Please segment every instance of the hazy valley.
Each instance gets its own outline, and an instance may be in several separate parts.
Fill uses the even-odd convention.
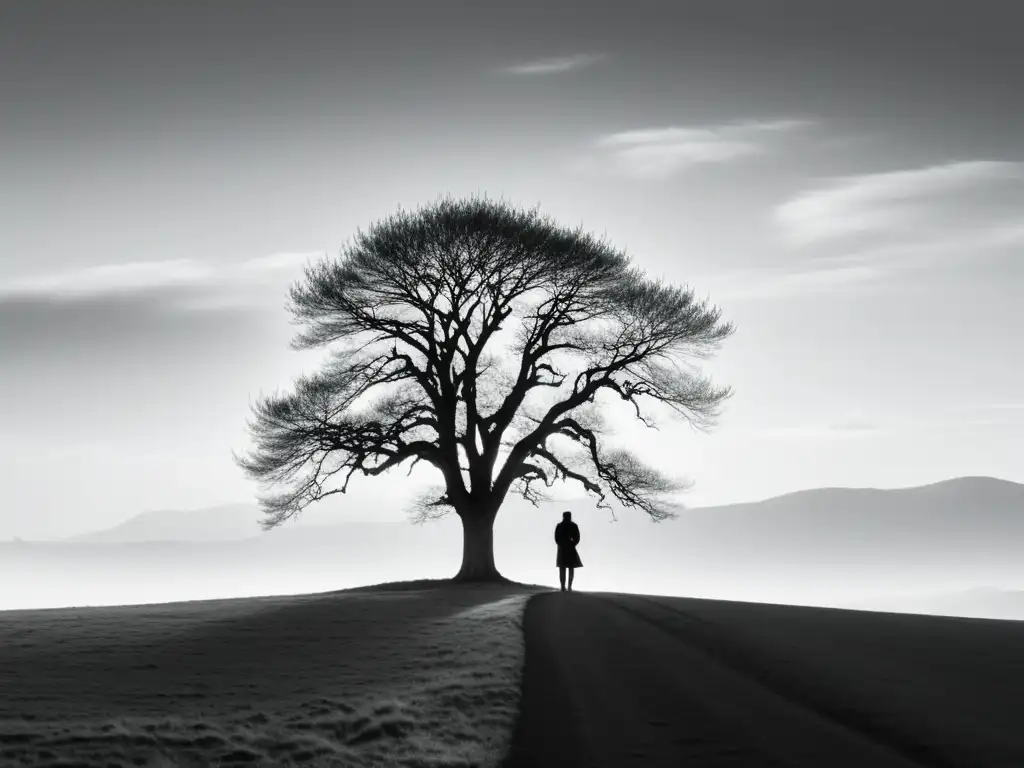
[[[755,503],[683,510],[678,519],[655,524],[633,510],[618,510],[616,517],[578,501],[543,504],[539,509],[513,499],[500,512],[495,527],[496,561],[503,574],[519,582],[554,585],[557,581],[551,532],[563,509],[571,509],[581,527],[583,567],[576,586],[584,591],[653,592],[669,595],[1024,619],[1024,565],[1019,554],[1024,543],[1024,485],[988,478],[962,478],[927,486],[900,490],[823,489],[799,492]],[[136,603],[313,592],[408,579],[448,577],[457,569],[461,552],[460,522],[454,517],[420,525],[399,521],[318,523],[299,520],[262,534],[256,505],[241,504],[201,510],[145,513],[110,529],[62,541],[0,543],[0,609]]]

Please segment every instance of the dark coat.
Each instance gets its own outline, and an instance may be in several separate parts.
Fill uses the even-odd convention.
[[[558,546],[556,565],[560,567],[578,568],[583,566],[576,548],[580,540],[580,532],[576,523],[564,520],[556,525],[554,536],[555,541]]]

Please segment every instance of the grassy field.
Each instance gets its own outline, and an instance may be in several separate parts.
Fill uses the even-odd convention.
[[[227,766],[231,765],[444,766],[495,765],[507,747],[517,711],[522,661],[521,614],[532,588],[516,586],[456,587],[416,583],[311,595],[97,608],[9,611],[0,615],[0,766]]]

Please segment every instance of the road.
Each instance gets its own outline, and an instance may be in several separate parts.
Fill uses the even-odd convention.
[[[1024,623],[847,611],[629,595],[554,592],[531,598],[524,617],[526,648],[521,713],[504,768],[528,766],[788,766],[792,768],[928,768],[1024,766]]]

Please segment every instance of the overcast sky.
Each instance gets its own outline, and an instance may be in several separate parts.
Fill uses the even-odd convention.
[[[0,537],[50,537],[103,527],[146,509],[201,506],[253,498],[230,453],[245,446],[250,401],[288,383],[314,361],[286,347],[293,331],[283,310],[286,289],[315,254],[335,253],[356,230],[391,212],[451,194],[483,193],[542,210],[607,236],[656,276],[691,285],[720,305],[738,330],[708,369],[737,392],[711,436],[676,429],[639,437],[642,452],[697,482],[688,500],[696,505],[748,500],[815,486],[904,486],[981,473],[1024,482],[1024,301],[1024,49],[1014,2],[627,2],[351,2],[4,2],[0,5],[0,442]],[[339,516],[398,515],[405,487],[397,477],[360,485]]]

